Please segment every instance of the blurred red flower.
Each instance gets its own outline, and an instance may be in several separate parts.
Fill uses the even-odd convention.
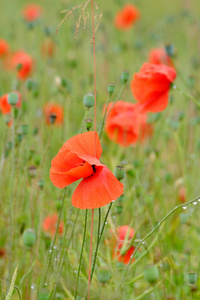
[[[123,225],[125,226],[118,227],[116,230],[116,237],[112,237],[114,238],[113,249],[113,258],[118,260],[119,262],[123,262],[124,264],[128,264],[130,260],[133,253],[134,253],[135,248],[134,246],[130,246],[130,242],[134,236],[134,230],[127,225]],[[134,260],[133,258],[132,263]]]
[[[34,3],[30,3],[26,5],[25,6],[22,11],[23,18],[28,22],[33,22],[40,18],[42,14],[42,7],[39,5]]]
[[[127,30],[131,28],[134,23],[138,20],[140,16],[140,12],[139,11],[135,6],[131,4],[126,4],[123,9],[117,13],[116,17],[115,18],[115,25],[117,29],[123,30]]]
[[[44,112],[46,123],[49,125],[53,124],[60,125],[63,123],[63,117],[64,113],[63,110],[63,106],[62,106],[58,104],[50,103],[46,103],[44,107]],[[51,117],[54,117],[54,121],[52,123],[51,121]]]
[[[149,63],[154,64],[163,64],[173,68],[174,66],[172,61],[170,57],[167,53],[165,49],[163,48],[154,48],[156,49],[152,49],[149,54]]]
[[[3,40],[5,39],[0,39],[0,58],[2,58],[6,56],[9,52],[9,46],[7,42],[8,41]]]
[[[5,248],[0,248],[0,258],[3,258],[4,257],[6,253]]]
[[[80,179],[82,179],[75,191],[72,197],[72,205],[81,209],[90,209],[102,207],[116,199],[123,194],[123,186],[106,166],[100,163],[99,159],[102,152],[100,141],[97,133],[93,131],[75,135],[67,141],[59,151],[56,157],[51,161],[50,178],[54,185],[59,188],[63,188]],[[96,150],[94,155],[94,149]]]
[[[134,104],[127,102],[121,101],[117,101],[113,107],[113,103],[109,104],[107,112],[111,111],[106,119],[105,130],[109,138],[122,146],[128,146],[137,142],[138,141],[143,141],[147,137],[152,135],[153,131],[153,127],[149,124],[147,124],[147,113],[138,113],[138,104]]]
[[[180,186],[178,192],[178,199],[181,203],[185,203],[186,201],[186,188],[184,186]]]
[[[134,96],[140,105],[140,110],[144,112],[154,112],[154,113],[162,111],[167,107],[168,103],[170,84],[175,80],[176,76],[176,71],[172,68],[165,65],[159,65],[147,63],[144,63],[139,73],[135,73],[133,79],[131,83],[131,89]]]
[[[12,63],[11,63],[14,69],[15,68],[17,71],[17,75],[19,79],[26,79],[31,74],[33,66],[33,61],[30,55],[29,55],[23,51],[21,51],[14,53],[14,55],[12,57]]]
[[[3,95],[0,98],[0,110],[2,114],[10,114],[11,112],[11,106],[8,102],[8,96],[9,94],[8,93]],[[14,93],[18,94],[19,99],[18,102],[15,107],[19,108],[21,105],[21,93],[20,93],[16,91]]]
[[[50,57],[54,56],[55,52],[55,43],[49,38],[48,38],[44,40],[42,44],[41,51],[43,56],[47,57],[51,58]]]
[[[48,233],[52,236],[54,236],[56,230],[56,226],[57,224],[58,218],[57,214],[52,214],[54,215],[50,215],[45,218],[43,222],[43,230],[47,233]],[[63,233],[64,223],[61,221],[59,225],[58,233],[61,234]]]

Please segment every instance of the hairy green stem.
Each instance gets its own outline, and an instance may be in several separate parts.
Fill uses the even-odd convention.
[[[80,273],[82,261],[83,251],[85,243],[86,238],[86,234],[87,222],[88,209],[86,209],[85,213],[85,217],[84,232],[82,244],[80,256],[79,263],[78,271],[77,276],[77,280],[75,294],[75,300],[76,300],[78,291],[78,286]]]

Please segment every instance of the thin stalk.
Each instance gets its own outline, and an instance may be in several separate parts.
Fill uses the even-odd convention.
[[[85,219],[84,232],[82,244],[80,256],[79,262],[79,266],[77,276],[76,290],[75,293],[75,300],[76,300],[78,291],[78,286],[80,273],[82,261],[83,251],[85,243],[86,238],[86,234],[87,222],[88,209],[86,209],[85,214]]]
[[[193,96],[189,93],[183,90],[175,85],[173,85],[173,88],[176,89],[181,93],[194,102],[198,107],[199,109],[200,107],[200,102]]]
[[[94,209],[92,209],[92,213],[91,228],[90,243],[90,249],[89,264],[88,279],[88,290],[87,299],[89,300],[90,298],[90,291],[91,277],[91,273],[92,257],[92,245],[93,231],[94,215]]]
[[[82,133],[84,127],[84,123],[88,113],[88,109],[86,109],[83,120],[82,121],[81,127],[79,133]]]
[[[44,282],[45,284],[48,274],[52,259],[53,253],[53,249],[55,245],[56,240],[58,233],[61,217],[64,205],[65,198],[66,194],[67,188],[65,188],[63,194],[61,205],[60,212],[59,210],[58,220],[56,225],[56,229],[53,240],[51,244],[50,249],[51,251],[48,252],[47,262],[46,264],[46,268],[42,277],[41,283],[40,286],[42,289]]]
[[[198,202],[196,201],[200,200],[200,196],[199,196],[194,199],[190,201],[177,206],[168,213],[157,225],[153,230],[144,237],[138,245],[135,250],[131,257],[131,258],[122,276],[119,284],[114,295],[114,297],[116,296],[117,292],[118,292],[121,285],[133,259],[141,246],[153,233],[157,231],[162,224],[175,212],[179,209],[185,207],[186,207],[194,202]]]
[[[77,220],[79,215],[80,210],[78,208],[77,213],[75,219],[74,224],[70,237],[66,246],[65,252],[64,253],[59,267],[57,279],[52,295],[52,300],[55,298],[57,287],[60,280],[61,275],[63,266],[65,261],[66,256],[68,252],[69,247],[73,236],[76,225]]]
[[[126,83],[124,83],[121,88],[119,93],[112,105],[110,109],[107,114],[107,117],[105,118],[107,118],[110,112],[117,101],[119,100],[123,93],[126,85]]]
[[[99,132],[99,138],[100,140],[103,132],[103,131],[105,123],[107,112],[109,103],[110,103],[111,98],[111,94],[110,93],[106,103],[106,106],[103,118]]]
[[[92,280],[93,276],[96,263],[98,251],[102,236],[104,231],[105,225],[107,221],[108,216],[111,209],[113,203],[111,202],[107,211],[102,227],[97,241],[94,257],[92,267],[91,275],[91,279],[90,279],[92,283]]]

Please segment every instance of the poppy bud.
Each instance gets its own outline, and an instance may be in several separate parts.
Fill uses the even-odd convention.
[[[30,229],[25,230],[23,234],[23,241],[24,245],[28,247],[32,247],[36,242],[36,235],[34,230],[30,228]]]
[[[36,166],[32,165],[28,168],[28,169],[30,177],[32,178],[36,176],[37,172],[37,170]]]
[[[87,131],[89,131],[92,126],[93,120],[91,119],[86,119],[85,122]]]
[[[45,180],[41,179],[39,180],[38,181],[38,186],[41,188],[39,189],[43,189],[44,185],[44,181]]]
[[[126,84],[129,79],[130,75],[129,71],[123,71],[121,74],[121,80],[122,84]]]
[[[19,97],[17,93],[12,92],[8,94],[8,103],[13,106],[17,104],[19,100]]]
[[[107,89],[107,90],[110,95],[110,96],[114,93],[115,89],[115,85],[111,84],[108,84]]]
[[[22,141],[23,137],[22,131],[20,129],[17,133],[17,139],[20,143]]]
[[[173,57],[175,54],[175,48],[173,44],[169,44],[165,45],[165,50],[168,56]]]
[[[125,176],[125,172],[123,166],[116,166],[115,171],[114,169],[114,173],[115,177],[119,180],[122,180]]]
[[[27,135],[28,134],[29,128],[28,124],[22,124],[21,127],[22,133],[23,135]]]
[[[28,90],[32,90],[36,87],[36,83],[35,82],[32,78],[28,78],[25,83],[26,87]]]
[[[188,272],[188,282],[191,284],[195,284],[197,280],[197,273],[193,271],[189,271],[191,272]]]
[[[54,124],[56,120],[57,116],[56,113],[51,113],[49,116],[49,118],[50,124]]]
[[[97,277],[100,282],[104,284],[105,283],[110,280],[111,276],[111,271],[106,267],[100,267],[99,269],[98,267],[97,273]]]
[[[147,267],[146,267],[144,271],[144,277],[148,283],[152,284],[156,283],[159,278],[159,276],[160,276],[158,267],[155,265],[151,265]]]
[[[94,106],[95,98],[94,100],[94,95],[92,94],[86,94],[84,97],[83,102],[84,104],[88,109]]]

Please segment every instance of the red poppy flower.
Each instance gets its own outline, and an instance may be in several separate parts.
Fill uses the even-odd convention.
[[[123,225],[125,226],[118,227],[116,231],[117,236],[117,240],[115,240],[113,250],[113,258],[118,260],[119,262],[123,262],[124,264],[128,264],[130,260],[133,253],[134,253],[135,248],[134,246],[130,246],[130,242],[134,235],[134,230],[127,225]],[[133,258],[133,260],[132,263],[134,260]]]
[[[8,93],[3,95],[0,98],[0,110],[2,113],[3,114],[10,114],[11,112],[11,106],[8,102]],[[18,102],[15,107],[19,108],[21,105],[21,94],[18,92],[13,92],[17,94],[18,94],[19,99]]]
[[[163,110],[167,107],[168,103],[170,84],[174,81],[176,77],[176,73],[174,69],[165,65],[160,65],[145,63],[142,67],[139,73],[135,73],[133,79],[131,83],[131,87],[133,95],[140,105],[140,110],[142,111],[159,112]]]
[[[8,44],[4,39],[0,39],[0,58],[4,57],[8,54],[9,50],[9,48]]]
[[[49,125],[53,124],[60,125],[63,123],[63,107],[61,105],[52,103],[47,103],[44,108],[44,111],[45,119],[48,125]],[[52,123],[51,120],[52,115],[54,117],[54,121]]]
[[[12,57],[12,66],[17,70],[17,74],[19,79],[26,79],[31,74],[33,66],[33,61],[31,57],[31,56],[26,53],[22,51],[18,52],[16,52]]]
[[[54,236],[56,229],[57,222],[58,220],[58,216],[55,214],[47,216],[43,222],[43,230],[48,233],[52,236]],[[64,223],[62,222],[60,222],[59,226],[58,233],[61,234],[63,233]]]
[[[27,22],[33,22],[40,18],[42,14],[42,7],[37,4],[33,3],[31,3],[27,4],[24,8],[23,7],[22,14],[24,18]]]
[[[130,29],[133,24],[138,20],[140,16],[140,12],[139,11],[135,6],[131,4],[126,4],[123,9],[117,13],[117,14],[115,18],[115,24],[116,28],[122,30],[126,30]]]
[[[163,48],[155,48],[157,49],[153,49],[149,54],[149,63],[154,64],[163,64],[173,68],[174,66],[172,61],[170,57],[167,53],[165,49]]]
[[[153,130],[152,126],[149,124],[147,124],[147,117],[146,112],[142,114],[138,112],[138,105],[122,101],[117,101],[112,108],[113,103],[110,103],[108,107],[108,113],[111,108],[111,110],[106,120],[105,129],[106,133],[108,134],[109,138],[122,146],[128,146],[135,143],[139,140],[139,141],[143,141],[144,139],[152,134]]]
[[[82,179],[75,191],[72,197],[72,205],[81,209],[92,209],[101,207],[111,202],[119,197],[123,192],[123,186],[105,165],[101,164],[99,160],[102,150],[99,138],[96,132],[91,131],[77,135],[69,139],[63,146],[55,158],[51,161],[50,178],[54,185],[59,188],[63,188],[80,179]],[[94,147],[96,153],[94,156]]]
[[[185,203],[186,201],[186,190],[184,186],[180,186],[178,193],[178,199],[181,203]]]
[[[50,57],[52,57],[55,53],[55,44],[52,40],[48,38],[47,40],[46,38],[42,44],[41,51],[43,56]]]

